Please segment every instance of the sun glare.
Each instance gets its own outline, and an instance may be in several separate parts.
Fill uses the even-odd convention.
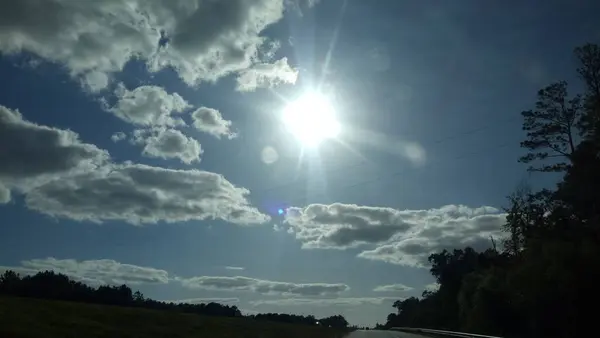
[[[322,95],[317,93],[306,93],[296,100],[289,103],[285,108],[283,112],[283,121],[289,131],[305,146],[316,146],[324,140],[330,138],[334,138],[339,134],[341,127],[335,116],[335,111],[330,101]]]

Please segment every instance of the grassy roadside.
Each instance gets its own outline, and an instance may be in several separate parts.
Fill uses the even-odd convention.
[[[321,338],[342,338],[345,332],[332,329],[289,324],[256,321],[245,318],[206,317],[197,315],[154,310],[67,302],[10,297],[0,297],[0,337],[17,337],[21,338],[40,337],[48,338],[79,337],[93,338],[100,337],[173,337],[250,338],[273,338],[277,337],[302,338],[310,337]]]

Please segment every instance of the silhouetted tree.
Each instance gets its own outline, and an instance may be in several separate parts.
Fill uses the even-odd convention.
[[[530,166],[528,170],[535,171],[552,172],[565,171],[571,163],[571,158],[576,146],[577,127],[581,125],[580,121],[583,114],[580,95],[569,99],[567,89],[567,83],[563,81],[552,84],[538,91],[538,100],[536,104],[536,109],[521,112],[524,118],[523,130],[527,132],[527,139],[521,142],[521,147],[528,149],[530,152],[520,158],[520,162],[529,163],[535,160],[556,159],[553,163],[536,167]]]
[[[600,46],[589,43],[575,49],[575,55],[579,63],[577,70],[586,87],[586,91],[584,95],[584,103],[585,113],[580,124],[583,136],[587,138],[597,138],[600,134]]]
[[[81,282],[72,280],[68,276],[50,271],[39,272],[31,276],[22,277],[13,271],[7,270],[0,277],[0,294],[27,297],[66,300],[80,302],[107,304],[121,306],[134,306],[160,310],[174,310],[212,316],[242,317],[241,311],[235,306],[224,305],[216,303],[202,304],[178,304],[162,302],[147,298],[139,291],[134,292],[126,285],[115,286],[111,285],[103,285],[93,288]],[[314,326],[314,317],[311,316],[312,320]]]
[[[493,248],[480,253],[468,248],[434,253],[429,258],[432,274],[440,285],[439,290],[425,293],[419,298],[413,297],[393,303],[396,313],[388,315],[386,327],[397,326],[424,327],[464,331],[509,337],[586,337],[597,329],[595,310],[600,300],[600,48],[596,45],[588,44],[574,50],[579,64],[577,70],[584,82],[586,92],[568,99],[566,82],[558,82],[539,91],[535,110],[523,112],[524,126],[528,138],[521,144],[531,152],[519,160],[527,163],[537,160],[556,160],[528,170],[563,172],[563,177],[554,189],[547,189],[535,192],[522,187],[509,197],[506,212],[504,251],[499,252]]]
[[[335,328],[347,328],[349,324],[348,323],[346,319],[341,315],[336,315],[328,317],[320,319],[319,318],[319,323],[324,326]]]

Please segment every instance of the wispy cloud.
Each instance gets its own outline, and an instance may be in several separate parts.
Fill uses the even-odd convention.
[[[25,275],[32,275],[38,272],[45,271],[53,271],[57,273],[61,273],[83,282],[94,285],[107,284],[165,284],[169,282],[169,275],[167,271],[154,268],[122,263],[108,259],[78,261],[74,259],[58,259],[50,257],[42,259],[34,259],[22,261],[20,266],[8,267],[10,266],[0,266],[0,271],[13,270],[18,273]]]
[[[267,305],[287,307],[288,306],[353,306],[369,304],[374,305],[380,305],[386,303],[393,303],[394,301],[403,299],[403,297],[351,297],[349,298],[296,298],[274,299],[250,301],[249,303],[254,306],[260,306]]]
[[[245,270],[245,268],[244,267],[232,266],[225,266],[224,268],[228,270],[232,270],[239,271]]]
[[[274,294],[304,296],[315,296],[336,295],[350,289],[348,285],[340,283],[298,283],[274,281],[253,278],[240,276],[199,276],[188,278],[176,278],[184,287],[192,289],[220,290],[227,291],[250,291],[262,294]]]
[[[404,284],[396,283],[398,284],[382,285],[378,286],[372,291],[379,292],[405,292],[413,290],[413,288],[405,285]]]
[[[175,303],[200,304],[204,304],[211,303],[211,302],[224,304],[231,303],[237,303],[239,302],[239,298],[235,297],[216,297],[214,298],[194,298],[175,300],[164,300],[164,302],[171,303]]]

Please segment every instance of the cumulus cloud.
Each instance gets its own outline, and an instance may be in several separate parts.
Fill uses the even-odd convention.
[[[403,215],[403,212],[395,209],[388,208],[363,206],[335,203],[330,205],[312,204],[304,208],[298,208],[294,207],[288,208],[285,214],[285,222],[290,226],[289,230],[303,243],[303,248],[334,248],[341,249],[358,246],[363,244],[384,242],[390,239],[396,233],[408,231],[412,226]]]
[[[110,81],[107,74],[99,71],[90,71],[83,76],[80,80],[82,87],[83,87],[93,93],[101,91],[107,87]]]
[[[358,257],[374,260],[384,261],[389,263],[424,268],[428,266],[428,258],[430,254],[446,249],[447,250],[462,248],[467,246],[472,247],[477,250],[484,250],[492,245],[489,232],[483,232],[479,234],[468,235],[468,237],[461,237],[460,232],[456,231],[450,237],[444,238],[438,238],[418,237],[401,240],[397,242],[379,246],[372,250],[367,250],[360,253]],[[498,232],[494,232],[497,238],[502,235]]]
[[[253,66],[240,72],[237,78],[237,90],[246,92],[255,90],[258,88],[271,88],[280,84],[295,84],[298,76],[298,70],[293,68],[288,64],[288,60],[285,57],[272,63],[261,63]]]
[[[193,220],[219,219],[238,224],[256,224],[268,221],[269,217],[250,205],[246,197],[249,190],[235,186],[219,174],[197,170],[176,170],[131,163],[111,164],[93,171],[71,175],[39,186],[29,192],[26,196],[26,202],[29,208],[52,216],[97,222],[112,220],[124,221],[132,224],[155,223],[162,221],[170,223]]]
[[[189,278],[178,278],[184,287],[195,289],[238,291],[250,291],[262,294],[274,294],[304,296],[319,296],[339,294],[350,289],[348,285],[339,283],[335,284],[321,283],[297,283],[283,282],[264,280],[240,276],[231,277],[223,276],[201,276]]]
[[[45,59],[65,65],[73,76],[79,77],[84,81],[88,79],[92,80],[91,87],[97,88],[98,76],[93,74],[120,71],[128,60],[136,56],[149,56],[155,51],[160,35],[151,25],[148,19],[139,11],[141,2],[128,4],[124,1],[106,1],[85,3],[76,1],[52,0],[45,1],[29,0],[20,1],[3,1],[0,10],[0,20],[3,24],[0,30],[0,52],[9,53],[30,52]]]
[[[506,215],[490,207],[469,210],[459,206],[447,206],[437,210],[437,216],[430,216],[408,236],[397,237],[385,244],[372,249],[361,252],[358,257],[395,264],[419,267],[428,267],[428,256],[432,253],[447,249],[463,248],[469,246],[477,250],[483,250],[492,246],[491,238],[499,239],[505,236],[500,229],[506,220]],[[460,208],[465,213],[461,214]],[[495,213],[485,214],[491,211]]]
[[[378,292],[404,292],[413,290],[413,288],[405,285],[403,284],[397,283],[399,284],[394,284],[377,286],[373,291]]]
[[[192,106],[177,93],[168,94],[163,88],[155,86],[141,86],[129,91],[121,83],[115,92],[117,97],[117,101],[115,105],[107,109],[122,120],[136,125],[147,126],[178,126],[185,125],[183,119],[174,115],[183,112]]]
[[[233,297],[224,297],[220,298],[216,297],[218,298],[195,298],[176,300],[167,300],[163,302],[171,303],[192,304],[206,304],[214,302],[215,303],[225,304],[230,303],[237,303],[239,302],[239,298]]]
[[[303,208],[288,208],[284,220],[289,226],[289,232],[302,242],[303,248],[343,249],[365,245],[375,246],[375,248],[361,252],[358,257],[398,264],[423,267],[427,265],[427,258],[431,253],[446,249],[471,246],[477,249],[485,249],[491,245],[490,236],[498,238],[503,236],[501,228],[505,221],[506,215],[495,208],[487,206],[473,208],[461,205],[448,205],[437,209],[415,210],[399,210],[391,208],[369,207],[336,203],[331,205],[313,204]]]
[[[117,132],[112,135],[111,136],[111,140],[116,143],[126,139],[126,134],[123,132]]]
[[[435,282],[433,283],[431,283],[424,286],[424,291],[431,291],[431,292],[439,290],[440,284],[439,284]]]
[[[181,132],[175,129],[159,128],[144,130],[135,130],[133,136],[132,143],[139,144],[144,146],[142,153],[145,156],[166,159],[171,159],[175,158],[186,164],[200,161],[200,156],[203,152],[200,144],[194,139],[185,135]]]
[[[107,284],[115,285],[124,284],[165,284],[169,282],[169,276],[167,272],[163,270],[153,268],[121,263],[116,261],[107,259],[97,260],[88,260],[78,261],[74,259],[58,259],[50,257],[43,259],[35,259],[22,261],[20,266],[12,267],[0,267],[1,271],[11,270],[26,275],[31,275],[41,271],[53,271],[57,273],[61,273],[83,282],[94,285]]]
[[[397,300],[402,299],[397,297],[393,298],[389,297],[353,297],[349,298],[296,298],[274,299],[250,301],[249,303],[254,306],[268,305],[285,307],[292,306],[350,306],[352,307],[362,305],[381,305],[387,303],[392,303]]]
[[[51,216],[98,222],[110,220],[117,220],[135,224],[165,222],[169,223],[192,220],[219,219],[237,224],[257,224],[269,221],[269,217],[251,206],[247,198],[249,190],[233,185],[220,174],[197,170],[175,170],[126,162],[122,164],[111,163],[109,153],[92,145],[81,142],[75,132],[35,124],[24,119],[18,111],[0,105],[0,164],[1,199],[5,203],[9,201],[11,189],[25,194],[25,202],[29,208]]]
[[[182,80],[191,85],[197,84],[200,80],[215,80],[225,75],[248,68],[254,63],[260,46],[267,40],[259,35],[266,27],[280,20],[283,16],[284,5],[282,0],[235,0],[231,1],[181,1],[177,4],[165,6],[175,20],[171,20],[165,30],[168,42],[156,52],[151,63],[151,69],[156,70],[168,66],[177,70]],[[220,18],[216,22],[213,18]]]
[[[248,68],[256,61],[258,48],[266,41],[260,34],[264,29],[282,18],[284,9],[283,0],[236,0],[212,1],[190,0],[117,0],[85,2],[62,0],[21,0],[17,1],[3,1],[0,7],[0,52],[10,54],[24,52],[29,52],[40,57],[66,66],[72,76],[77,78],[92,90],[99,90],[106,86],[111,73],[121,71],[129,60],[136,59],[147,63],[152,72],[171,66],[187,84],[196,84],[202,81],[213,81],[228,74]]]
[[[53,179],[60,175],[69,173],[90,171],[109,160],[109,156],[107,152],[98,148],[94,145],[81,142],[78,135],[74,132],[35,124],[24,119],[19,111],[0,106],[0,143],[1,147],[0,156],[0,180],[3,184],[5,200],[8,189],[15,188],[24,191],[34,186]]]
[[[219,111],[215,109],[204,107],[200,107],[191,113],[194,127],[201,131],[208,133],[218,138],[225,136],[231,139],[236,136],[231,130],[231,126],[232,122],[224,119]]]

